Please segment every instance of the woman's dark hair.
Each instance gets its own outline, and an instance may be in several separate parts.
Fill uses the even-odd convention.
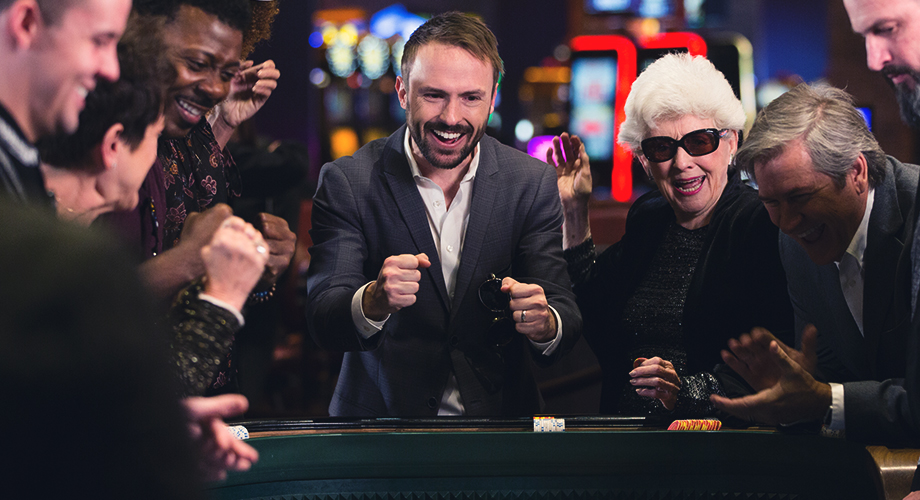
[[[176,14],[182,5],[195,7],[218,18],[221,22],[245,34],[249,28],[252,14],[249,0],[134,0],[133,5],[134,10],[141,14],[166,16],[170,20],[175,19]]]
[[[72,134],[59,134],[39,141],[39,147],[43,161],[56,167],[77,168],[84,166],[92,150],[101,143],[106,132],[116,123],[125,126],[120,139],[133,149],[139,146],[149,126],[157,121],[162,111],[166,86],[174,77],[174,71],[165,56],[166,52],[162,37],[164,18],[159,16],[143,16],[134,14],[130,18],[124,35],[118,43],[118,56],[121,73],[120,79],[114,82],[99,79],[94,90],[87,95],[85,106],[79,117],[79,128]]]

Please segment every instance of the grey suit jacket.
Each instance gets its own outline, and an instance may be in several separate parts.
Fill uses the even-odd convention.
[[[789,292],[796,317],[796,328],[799,335],[805,324],[812,323],[818,328],[818,375],[828,382],[844,383],[847,438],[863,441],[886,440],[879,432],[879,421],[886,419],[887,405],[901,396],[891,394],[891,386],[901,387],[908,362],[908,336],[910,328],[910,236],[912,232],[912,209],[917,190],[920,167],[901,163],[889,156],[885,177],[875,188],[875,199],[869,222],[867,245],[864,257],[864,336],[860,332],[849,310],[840,285],[837,267],[834,263],[822,266],[815,265],[797,242],[785,235],[780,235],[780,252],[789,285]]]
[[[562,255],[561,226],[563,220],[553,168],[485,135],[480,142],[480,163],[473,186],[471,208],[453,297],[448,295],[423,202],[411,174],[403,149],[405,126],[389,137],[366,145],[353,155],[323,166],[314,203],[311,236],[314,243],[308,278],[308,323],[315,341],[324,348],[346,351],[330,411],[333,416],[435,416],[451,369],[456,376],[467,415],[531,415],[540,410],[541,399],[531,372],[531,359],[546,364],[568,350],[579,337],[581,322]],[[487,343],[484,335],[494,316],[479,300],[478,288],[492,273],[543,286],[549,304],[559,313],[563,327],[562,345],[549,357],[540,354],[519,334],[503,349]],[[349,303],[358,288],[376,278],[384,260],[393,254],[428,254],[432,267],[423,270],[416,303],[391,315],[381,332],[364,340],[353,324]]]

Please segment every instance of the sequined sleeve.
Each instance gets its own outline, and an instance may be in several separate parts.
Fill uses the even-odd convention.
[[[567,263],[569,275],[573,285],[579,285],[584,283],[588,280],[592,266],[594,265],[596,258],[596,248],[592,238],[589,238],[582,243],[573,247],[564,250],[564,257]]]
[[[200,284],[193,284],[180,293],[170,311],[170,323],[173,334],[171,345],[172,363],[180,381],[183,396],[201,396],[214,379],[221,365],[222,361],[230,351],[236,333],[241,326],[233,313],[198,297],[201,290]]]
[[[712,373],[703,372],[681,378],[681,385],[675,410],[675,415],[679,418],[700,418],[712,416],[716,411],[709,399],[709,395],[716,394],[726,396],[725,392],[720,382]]]

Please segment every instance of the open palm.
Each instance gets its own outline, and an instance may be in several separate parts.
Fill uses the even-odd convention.
[[[560,198],[564,207],[569,208],[579,204],[586,204],[591,193],[593,183],[589,161],[584,145],[578,136],[562,133],[559,137],[553,138],[553,147],[547,151],[547,162],[555,167],[557,175],[557,183],[560,194]]]

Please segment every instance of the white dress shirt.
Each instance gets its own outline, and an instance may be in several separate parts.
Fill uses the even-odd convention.
[[[840,262],[836,262],[838,269],[841,288],[850,311],[861,333],[865,336],[863,321],[864,273],[864,256],[867,245],[868,227],[870,217],[874,202],[874,189],[870,189],[867,198],[866,206],[863,218],[857,230]],[[831,421],[828,428],[835,431],[845,430],[844,405],[844,385],[835,383],[831,383],[832,394]]]
[[[459,189],[448,206],[443,191],[434,181],[422,175],[412,152],[408,129],[404,137],[404,150],[414,179],[425,207],[433,239],[441,264],[441,269],[449,296],[453,300],[456,279],[471,207],[473,184],[480,161],[480,149],[477,143],[468,171],[461,179]],[[369,282],[356,291],[351,303],[352,319],[360,334],[366,338],[370,338],[382,329],[389,316],[380,321],[373,321],[364,316],[362,300],[364,292]],[[456,378],[452,370],[451,372],[437,412],[439,416],[463,415],[465,412]],[[557,327],[556,335],[551,341],[543,343],[531,342],[534,347],[544,355],[551,355],[558,345],[562,335],[562,323],[557,311],[549,306],[556,319]]]

